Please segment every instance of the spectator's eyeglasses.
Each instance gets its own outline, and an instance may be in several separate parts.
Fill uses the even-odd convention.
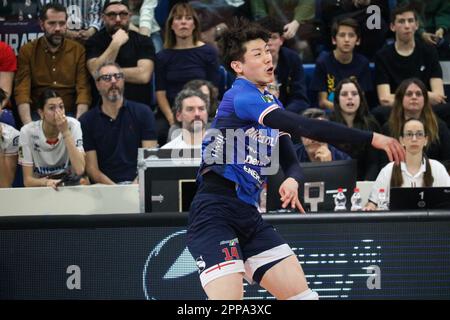
[[[105,13],[105,17],[106,16],[109,18],[117,19],[117,16],[120,16],[121,19],[127,18],[129,15],[130,14],[126,11],[123,11],[119,12],[111,12]]]
[[[403,137],[409,139],[413,139],[414,135],[418,140],[425,137],[425,133],[422,131],[418,131],[416,132],[408,132],[404,133]]]
[[[102,75],[97,78],[97,82],[98,81],[102,80],[106,82],[110,82],[112,80],[112,76],[113,77],[117,80],[123,79],[124,78],[124,74],[120,72],[121,73],[106,74]]]

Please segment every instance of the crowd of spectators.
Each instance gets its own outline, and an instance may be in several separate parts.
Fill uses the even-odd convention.
[[[63,176],[73,174],[83,177],[84,183],[137,183],[136,161],[138,147],[200,146],[198,141],[214,117],[222,95],[233,76],[224,69],[215,42],[235,15],[256,21],[271,34],[268,45],[273,59],[275,82],[268,85],[267,90],[280,100],[288,111],[315,118],[338,122],[345,126],[387,134],[406,142],[421,138],[420,134],[404,136],[410,125],[422,126],[426,141],[423,146],[423,157],[442,162],[450,161],[450,107],[445,92],[441,62],[450,58],[450,1],[430,1],[425,6],[422,1],[320,0],[247,0],[162,1],[152,0],[66,0],[52,1],[40,0],[19,5],[17,1],[0,1],[0,19],[26,19],[36,15],[44,35],[21,46],[17,57],[6,43],[0,41],[0,147],[0,187],[12,186],[18,162],[22,166],[24,186],[50,186],[56,188]],[[351,158],[358,160],[358,180],[375,180],[387,162],[387,158],[368,145],[329,145],[292,136],[297,145],[298,161],[328,161]],[[304,63],[315,64],[312,78],[306,80]]]

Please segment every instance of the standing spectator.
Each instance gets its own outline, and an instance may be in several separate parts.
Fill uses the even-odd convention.
[[[40,0],[41,6],[51,2],[58,2],[66,8],[68,17],[67,24],[67,37],[76,40],[85,41],[88,39],[101,29],[102,25],[101,16],[101,7],[104,0]]]
[[[10,46],[5,43],[0,41],[0,89],[2,89],[5,95],[2,99],[0,105],[0,110],[6,107],[9,103],[9,99],[11,96],[13,88],[14,75],[17,69],[17,64],[16,57],[13,50]],[[0,116],[0,122],[6,123],[14,127],[15,127],[15,123],[14,118],[10,110],[4,109]]]
[[[449,117],[450,106],[446,104],[446,97],[444,91],[442,70],[439,61],[438,54],[435,48],[420,41],[415,41],[414,33],[418,30],[419,24],[417,18],[417,14],[411,6],[398,6],[391,13],[391,29],[395,34],[395,42],[391,44],[387,45],[377,52],[375,59],[376,71],[376,81],[378,98],[381,105],[371,111],[382,125],[389,116],[395,99],[394,93],[402,81],[409,78],[418,78],[426,85],[428,92],[428,96],[435,112],[449,125],[450,123],[450,115]]]
[[[66,10],[62,5],[55,3],[46,4],[40,14],[40,26],[44,32],[43,36],[21,47],[18,58],[18,69],[15,81],[15,100],[18,107],[19,115],[24,125],[32,122],[31,109],[35,110],[35,105],[43,91],[49,88],[56,90],[64,102],[65,111],[70,115],[78,117],[87,110],[91,102],[90,90],[85,61],[85,50],[83,46],[75,41],[65,38],[67,23],[67,15]]]
[[[130,0],[129,3],[131,14],[131,18],[130,29],[139,33],[145,36],[149,36],[152,40],[153,45],[156,53],[162,50],[163,44],[160,31],[160,27],[157,22],[155,16],[155,10],[158,4],[158,0]]]
[[[426,153],[429,158],[441,161],[450,160],[450,133],[448,127],[441,119],[436,116],[431,107],[427,89],[423,82],[416,78],[404,80],[397,89],[395,94],[394,105],[388,122],[383,127],[384,133],[398,139],[402,133],[401,129],[404,122],[410,118],[418,119],[425,123],[428,133],[428,141]],[[387,164],[387,158],[383,161]]]
[[[124,82],[125,72],[115,63],[107,62],[99,67],[95,74],[97,88],[102,98],[101,103],[86,113],[80,120],[83,132],[84,144],[86,152],[86,170],[89,176],[94,182],[104,184],[127,183],[137,183],[137,154],[140,147],[147,148],[156,147],[156,136],[153,112],[147,106],[124,98]]]
[[[327,143],[301,136],[302,143],[294,145],[294,149],[297,155],[299,162],[325,162],[341,160],[351,160],[350,156],[344,152]],[[316,108],[307,108],[301,115],[307,118],[327,121],[329,120],[324,110]]]
[[[308,108],[310,104],[308,99],[303,66],[302,61],[296,52],[283,46],[284,41],[283,32],[283,26],[281,22],[271,17],[266,17],[258,21],[261,26],[270,32],[270,37],[268,43],[269,49],[271,53],[273,65],[275,69],[275,77],[279,87],[279,99],[287,110],[294,112],[299,113]]]
[[[331,120],[345,125],[350,128],[355,128],[368,131],[378,132],[382,131],[377,121],[369,112],[367,103],[364,92],[358,83],[355,78],[346,78],[339,82],[336,88],[334,102],[334,112],[331,116]],[[359,181],[370,180],[375,180],[378,174],[382,154],[366,142],[361,144],[340,144],[336,146],[357,160],[357,178]]]
[[[115,62],[121,66],[125,77],[125,97],[149,106],[153,106],[153,100],[150,80],[154,69],[154,50],[152,42],[150,38],[129,29],[130,19],[130,14],[128,5],[126,1],[116,0],[106,0],[104,5],[102,18],[104,23],[104,28],[93,36],[86,42],[87,60],[87,66],[95,82],[95,73],[101,65],[107,62]]]
[[[161,148],[168,149],[199,148],[201,148],[202,141],[204,136],[208,120],[208,99],[202,92],[189,89],[184,89],[179,92],[175,100],[175,115],[176,119],[181,125],[181,129],[178,129],[175,133],[175,138],[163,146]]]
[[[418,119],[411,118],[403,122],[400,127],[400,142],[404,147],[406,151],[405,161],[398,164],[391,162],[384,167],[379,174],[373,186],[369,197],[369,201],[365,207],[368,211],[377,209],[378,192],[382,187],[385,191],[389,200],[389,190],[393,187],[450,187],[450,178],[444,166],[438,161],[429,158],[425,155],[424,150],[429,142],[429,132],[424,122]]]
[[[18,150],[19,148],[19,131],[7,124],[0,122],[0,188],[11,187],[13,182],[16,171]],[[1,103],[6,99],[6,92],[0,87],[0,114],[2,111]]]
[[[218,86],[219,78],[219,69],[218,54],[215,48],[200,41],[200,35],[199,20],[195,12],[188,3],[178,3],[171,10],[168,18],[166,22],[164,49],[157,54],[156,75],[157,88],[156,89],[156,95],[158,106],[160,111],[157,116],[159,136],[158,140],[161,145],[166,141],[168,128],[175,122],[171,107],[177,94],[182,88],[184,84],[193,79],[203,79],[211,81],[214,85]]]
[[[338,82],[345,78],[355,77],[360,85],[363,91],[372,92],[373,88],[368,59],[360,54],[354,52],[355,46],[359,45],[361,36],[357,21],[349,18],[333,22],[332,31],[332,42],[337,47],[331,52],[325,52],[321,54],[317,60],[314,75],[311,84],[311,90],[318,92],[318,100],[320,108],[332,110],[334,107],[333,102],[335,99],[335,88]]]
[[[20,147],[19,154],[19,163],[22,165],[24,182],[25,187],[51,187],[56,189],[61,178],[70,173],[78,175],[83,175],[85,168],[85,154],[83,148],[82,134],[80,124],[77,120],[71,117],[66,117],[62,97],[52,89],[46,89],[43,92],[38,103],[38,111],[41,119],[24,125],[21,129],[19,143]]]

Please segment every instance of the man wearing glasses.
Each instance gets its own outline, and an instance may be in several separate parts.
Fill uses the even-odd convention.
[[[108,61],[113,61],[119,64],[123,69],[125,85],[125,97],[135,100],[148,106],[152,106],[152,91],[150,88],[150,81],[154,68],[154,48],[151,39],[129,29],[130,17],[130,13],[127,1],[121,0],[106,0],[103,9],[102,19],[104,24],[104,28],[90,38],[86,43],[87,66],[95,81],[94,75],[99,66]]]
[[[155,120],[152,112],[147,106],[124,98],[124,82],[126,75],[117,63],[107,62],[99,67],[94,74],[97,89],[101,97],[101,102],[97,107],[93,108],[80,118],[83,135],[83,142],[86,155],[86,171],[93,182],[105,184],[118,184],[137,183],[137,153],[139,147],[150,148],[156,146]]]

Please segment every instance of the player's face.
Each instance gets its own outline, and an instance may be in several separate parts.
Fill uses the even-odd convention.
[[[418,28],[418,23],[415,17],[413,12],[405,12],[402,14],[396,15],[394,23],[391,23],[391,29],[396,35],[396,39],[405,42],[411,41],[414,37],[414,35]]]
[[[415,155],[423,152],[423,149],[426,145],[428,141],[427,137],[425,135],[425,130],[423,125],[420,121],[412,120],[406,123],[404,127],[403,134],[400,138],[400,142],[405,147],[407,154]]]
[[[343,113],[347,114],[352,115],[356,113],[360,105],[360,96],[358,91],[356,87],[353,83],[346,83],[342,85],[341,90],[339,94],[339,105]]]
[[[340,26],[337,33],[336,37],[332,39],[333,44],[336,45],[336,49],[341,52],[344,53],[352,53],[356,45],[359,45],[360,41],[355,31],[352,27],[346,26]]]
[[[109,34],[114,34],[117,30],[121,29],[128,30],[129,24],[129,13],[128,9],[125,5],[119,4],[115,4],[107,7],[103,15],[103,20],[105,27]]]
[[[413,117],[419,115],[422,111],[424,107],[424,96],[422,91],[419,86],[414,83],[411,83],[406,90],[402,101],[404,110],[407,117]]]
[[[60,109],[65,114],[65,110],[64,106],[63,101],[60,97],[56,97],[54,98],[49,98],[42,109],[38,109],[38,113],[40,114],[42,120],[47,123],[52,125],[56,125],[55,117],[55,113],[57,109]]]
[[[272,56],[267,43],[261,39],[255,39],[257,40],[252,40],[246,43],[246,51],[243,58],[243,61],[233,61],[231,64],[232,68],[234,69],[238,76],[242,76],[255,84],[262,90],[266,87],[267,84],[274,81],[274,70],[272,62]]]
[[[40,22],[41,27],[44,32],[45,37],[50,45],[54,47],[58,47],[62,42],[66,33],[67,27],[66,12],[59,12],[52,9],[49,9],[46,14],[47,18],[46,20]]]
[[[177,120],[182,123],[182,128],[188,130],[193,133],[206,127],[208,116],[206,105],[204,101],[200,97],[193,96],[183,100],[182,105],[182,110],[176,114]]]

